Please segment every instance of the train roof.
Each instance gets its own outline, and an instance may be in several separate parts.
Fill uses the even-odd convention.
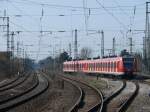
[[[114,57],[112,58],[104,58],[100,59],[86,60],[78,60],[78,62],[83,63],[88,63],[99,62],[99,61],[103,62],[107,61],[105,62],[110,61],[118,61],[122,60],[123,57]],[[77,60],[75,61],[67,61],[63,63],[65,64],[70,63],[71,64],[77,62]]]

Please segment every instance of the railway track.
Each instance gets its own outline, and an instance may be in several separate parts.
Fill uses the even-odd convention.
[[[66,78],[63,77],[63,80],[73,85],[79,92],[79,96],[77,100],[73,106],[67,111],[70,112],[77,112],[80,105],[80,100],[81,102],[83,93],[81,87],[80,87],[75,84],[70,80]]]
[[[97,112],[101,110],[102,109],[103,101],[103,97],[101,92],[100,92],[94,87],[90,85],[89,85],[86,83],[76,79],[71,78],[64,76],[62,77],[69,80],[79,88],[81,92],[79,99],[73,107],[72,107],[70,112],[78,112],[76,111],[81,112]]]
[[[3,80],[0,84],[0,88],[2,88],[9,85],[13,83],[19,79],[19,75],[17,76],[13,77],[15,78]]]
[[[22,83],[28,78],[29,74],[30,73],[24,73],[22,74],[16,75],[14,78],[8,79],[5,80],[0,83],[0,91],[4,91],[14,87]]]
[[[26,81],[29,77],[29,75],[26,75],[22,76],[17,76],[16,79],[4,84],[5,85],[1,85],[0,88],[0,92],[3,92],[12,88],[16,87]]]
[[[104,104],[103,108],[101,112],[121,112],[125,111],[134,98],[138,93],[139,87],[138,83],[132,82],[124,81],[122,86],[115,92],[110,96],[108,97],[104,100]]]
[[[129,107],[133,100],[136,96],[138,94],[139,88],[139,84],[137,82],[125,81],[126,80],[122,81],[122,83],[119,87],[119,88],[115,90],[112,94],[106,95],[106,97],[104,97],[103,104],[101,106],[101,110],[100,108],[99,112],[122,112],[126,110],[127,110],[128,106]],[[97,111],[93,111],[91,112],[95,112]],[[107,91],[106,93],[108,94]]]
[[[38,74],[39,75],[37,75],[33,74],[35,75],[30,75],[29,77],[29,75],[20,80],[16,81],[15,82],[14,86],[11,86],[11,88],[8,84],[9,88],[8,90],[8,86],[6,90],[5,88],[3,92],[1,88],[0,95],[0,112],[4,112],[10,110],[12,108],[22,104],[26,102],[27,101],[31,100],[31,99],[36,97],[41,94],[45,92],[49,85],[48,79],[45,77]]]

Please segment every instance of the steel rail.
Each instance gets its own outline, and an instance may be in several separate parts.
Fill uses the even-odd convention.
[[[136,87],[134,92],[133,93],[121,106],[118,110],[117,112],[122,112],[126,111],[129,106],[137,95],[139,91],[139,84],[136,82],[134,83]]]
[[[7,85],[0,88],[0,92],[2,92],[10,89],[15,87],[19,85],[25,81],[27,80],[27,77],[28,79],[30,75],[26,75],[26,76],[19,78],[21,77],[16,78],[18,79],[13,82],[8,84]],[[21,78],[22,78],[22,79],[21,80]]]
[[[91,89],[93,90],[97,93],[101,100],[99,103],[93,105],[88,111],[88,112],[99,111],[97,110],[102,110],[103,104],[103,96],[101,92],[96,88],[95,87],[88,84],[82,81],[80,81],[76,79],[71,78],[64,76],[62,76],[70,80],[73,80],[74,81],[82,84],[89,87],[89,88],[93,88]],[[85,94],[81,94],[83,95]],[[75,112],[74,110],[73,112]],[[84,96],[82,96],[82,97],[83,97]],[[81,99],[82,99],[82,98],[81,97]]]
[[[35,86],[31,88],[30,89],[30,90],[24,92],[20,95],[15,98],[14,97],[11,101],[10,99],[9,101],[4,103],[0,105],[0,111],[3,112],[8,111],[8,110],[24,103],[34,98],[35,98],[43,93],[47,90],[49,86],[49,82],[47,78],[44,76],[43,77],[43,82],[39,82],[39,78],[38,81],[38,82],[37,86]],[[39,89],[38,91],[35,89]],[[44,86],[43,84],[44,82]]]
[[[64,76],[63,79],[64,80],[71,84],[76,88],[77,88],[80,93],[79,97],[75,104],[67,111],[70,112],[77,112],[78,109],[80,105],[81,99],[82,101],[83,92],[81,88],[82,87],[80,87],[72,82],[70,82],[72,81],[66,78]]]
[[[16,95],[12,96],[9,97],[4,99],[5,100],[0,100],[0,105],[4,103],[19,97],[31,91],[36,87],[38,86],[39,82],[36,76],[35,75],[33,76],[34,80],[35,83],[32,85],[27,89],[20,93]],[[0,95],[1,95],[1,94],[0,93]]]
[[[123,81],[121,86],[112,94],[104,99],[103,105],[103,109],[102,107],[101,111],[98,112],[106,112],[106,107],[109,102],[123,91],[126,86],[126,82],[124,81]]]

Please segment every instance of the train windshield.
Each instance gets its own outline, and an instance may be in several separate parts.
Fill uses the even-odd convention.
[[[133,66],[133,64],[134,58],[123,58],[123,63],[125,68],[131,69]]]

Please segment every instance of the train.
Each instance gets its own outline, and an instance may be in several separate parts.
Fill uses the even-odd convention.
[[[90,74],[100,74],[105,76],[112,75],[110,76],[124,77],[133,77],[138,71],[138,62],[136,58],[134,56],[128,55],[129,56],[124,56],[112,57],[99,59],[87,60],[77,60],[67,61],[63,63],[63,72],[67,73],[71,73],[80,72]]]

